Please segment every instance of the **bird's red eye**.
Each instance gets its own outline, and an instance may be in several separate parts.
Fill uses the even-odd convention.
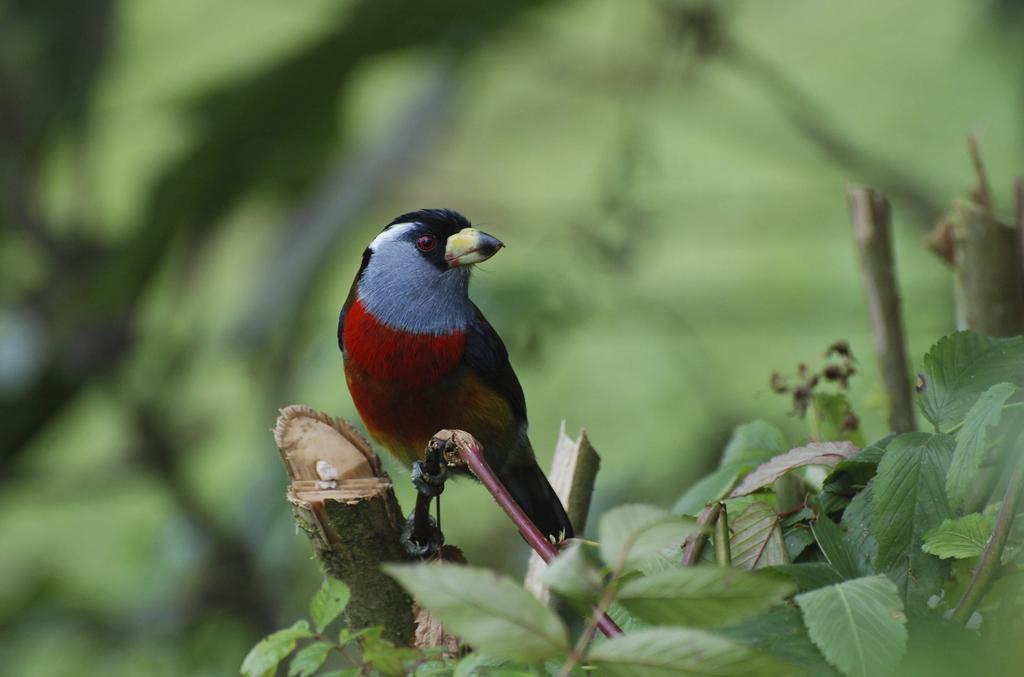
[[[423,252],[428,252],[434,249],[436,245],[436,238],[432,235],[423,235],[416,241],[416,245],[419,250]]]

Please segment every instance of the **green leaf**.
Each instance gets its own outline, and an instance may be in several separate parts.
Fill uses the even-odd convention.
[[[772,483],[790,471],[808,465],[834,466],[859,451],[855,445],[846,441],[837,442],[812,442],[804,446],[795,448],[783,454],[774,457],[759,466],[745,476],[739,486],[731,493],[732,497],[747,495]]]
[[[864,568],[843,536],[841,529],[826,516],[820,516],[812,525],[814,536],[829,565],[844,579],[850,579],[873,573]]]
[[[874,563],[878,548],[877,540],[872,533],[870,525],[872,516],[872,501],[874,494],[874,480],[872,480],[852,499],[844,511],[840,524],[845,528],[844,540],[848,543],[857,560],[858,565],[861,569],[870,573],[875,573]]]
[[[330,576],[326,577],[310,603],[310,615],[318,632],[322,632],[345,608],[350,598],[350,591],[347,585],[341,580]]]
[[[473,653],[460,660],[456,666],[452,677],[536,677],[539,673],[526,666],[518,665],[503,658],[477,653]]]
[[[880,677],[894,673],[906,651],[907,635],[903,605],[894,583],[883,575],[851,580],[798,595],[795,599],[803,613],[804,621],[811,639],[830,663],[850,677]]]
[[[793,664],[804,666],[810,670],[801,674],[814,675],[832,675],[833,671],[827,666],[821,654],[809,638],[799,609],[792,605],[782,605],[774,607],[759,615],[721,631],[722,635],[739,641],[763,652],[774,655]],[[786,565],[786,567],[795,567],[804,565]]]
[[[393,577],[412,595],[450,630],[480,651],[513,660],[532,661],[563,655],[569,650],[565,627],[555,613],[510,579],[477,567],[436,564],[417,564],[413,565],[384,565],[383,570]]]
[[[321,666],[325,662],[332,645],[326,642],[321,641],[317,641],[306,646],[295,655],[291,661],[288,673],[288,677],[308,677],[316,672]]]
[[[614,570],[622,565],[622,572],[643,567],[645,563],[666,550],[677,551],[684,539],[696,530],[696,525],[661,508],[640,504],[630,504],[611,509],[602,515],[599,524],[600,552],[605,563]]]
[[[982,394],[967,412],[961,428],[956,437],[956,445],[946,478],[946,489],[950,504],[954,507],[960,506],[966,496],[984,458],[989,441],[988,431],[997,426],[1001,418],[1003,406],[1010,397],[1017,391],[1017,387],[1010,383],[1003,382],[992,386]]]
[[[880,440],[869,445],[837,464],[826,477],[824,484],[827,485],[836,481],[842,476],[848,476],[851,485],[863,486],[875,475],[878,464],[881,460],[889,443],[898,435],[890,434]]]
[[[946,519],[941,524],[924,535],[923,551],[944,559],[949,558],[965,559],[981,555],[992,533],[993,527],[993,519],[991,515],[979,513],[972,513],[957,519]]]
[[[967,331],[949,335],[939,340],[924,358],[924,383],[919,402],[922,412],[940,431],[948,431],[963,420],[968,410],[987,388],[1006,381],[1019,385],[1024,384],[1024,337],[995,338]]]
[[[559,554],[547,567],[541,575],[541,581],[544,585],[562,596],[585,601],[594,601],[601,593],[605,584],[602,575],[589,559],[581,543],[572,543]]]
[[[301,619],[288,628],[280,630],[269,635],[252,648],[246,656],[241,667],[241,673],[247,677],[261,677],[275,672],[278,664],[294,650],[298,639],[311,637],[312,633],[309,629],[308,623]]]
[[[756,420],[736,426],[725,449],[720,462],[720,468],[739,463],[750,464],[755,466],[775,456],[785,453],[788,449],[782,432],[776,427],[762,420]]]
[[[397,646],[382,637],[383,628],[379,627],[367,628],[360,638],[362,653],[362,660],[384,675],[399,677],[406,674],[404,662],[418,658],[418,652],[412,649]]]
[[[794,590],[790,582],[782,578],[724,567],[706,566],[696,566],[665,571],[627,581],[621,586],[616,600],[636,617],[651,624],[678,625],[707,628],[721,627],[758,613],[780,602]]]
[[[338,643],[344,646],[368,634],[377,630],[377,626],[368,627],[353,631],[351,628],[344,627],[339,630],[338,639]]]
[[[771,506],[763,502],[754,502],[736,518],[730,520],[730,548],[733,566],[740,569],[757,569],[763,567],[787,563],[788,560],[782,536],[779,517]]]
[[[807,562],[796,564],[786,564],[769,567],[763,571],[778,573],[787,576],[793,580],[802,591],[812,590],[841,582],[845,579],[826,562]]]
[[[754,463],[741,463],[718,468],[695,483],[681,496],[672,508],[673,514],[695,516],[701,512],[707,503],[718,501],[726,497],[737,483],[742,475],[755,467]]]
[[[813,534],[810,528],[807,524],[801,523],[783,531],[783,537],[788,560],[795,561],[811,543],[815,541]]]
[[[652,628],[638,630],[595,645],[588,655],[586,662],[596,667],[595,674],[611,677],[641,677],[708,676],[725,677],[762,675],[766,677],[796,674],[795,667],[777,658],[726,638],[698,630],[679,628]]]
[[[707,503],[723,499],[727,496],[741,477],[772,457],[787,452],[787,447],[784,437],[778,428],[761,420],[755,420],[736,427],[723,453],[718,469],[703,478],[691,487],[677,502],[671,511],[676,514],[697,515]]]
[[[890,573],[899,586],[904,600],[915,605],[923,603],[932,594],[938,591],[948,569],[941,561],[921,551],[924,534],[950,515],[943,484],[953,447],[953,440],[948,434],[906,433],[893,440],[879,466],[875,480],[871,522],[871,530],[878,542],[878,550],[875,562],[876,570]]]

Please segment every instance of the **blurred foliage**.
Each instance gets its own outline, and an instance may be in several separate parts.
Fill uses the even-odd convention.
[[[978,130],[993,178],[1020,170],[1024,17],[1017,2],[853,4],[579,0],[571,3],[446,0],[419,7],[391,0],[303,0],[299,3],[9,0],[0,6],[0,588],[0,663],[13,674],[226,674],[259,636],[295,617],[319,580],[282,500],[283,477],[268,433],[276,408],[298,401],[354,419],[334,338],[336,317],[367,240],[395,214],[427,205],[458,208],[511,246],[476,275],[474,296],[508,344],[528,398],[535,447],[550,447],[562,418],[587,428],[605,459],[595,501],[599,508],[634,498],[668,501],[717,462],[717,450],[736,420],[766,416],[789,431],[801,429],[769,395],[769,375],[844,337],[863,362],[848,394],[869,440],[882,434],[882,420],[843,196],[845,182],[871,183],[894,199],[900,272],[914,356],[951,327],[948,271],[918,241],[930,222],[971,179],[962,139]],[[477,563],[517,570],[527,554],[483,492],[467,482],[447,492],[446,533]]]

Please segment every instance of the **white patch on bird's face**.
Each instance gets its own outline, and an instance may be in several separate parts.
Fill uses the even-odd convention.
[[[442,270],[426,259],[417,248],[410,234],[420,224],[412,223],[400,223],[391,226],[377,236],[369,245],[372,255],[359,281],[359,298],[366,309],[379,321],[394,328],[417,333],[441,335],[464,330],[473,318],[473,307],[468,297],[469,267]]]
[[[417,226],[415,223],[399,223],[391,226],[384,230],[370,243],[369,247],[372,251],[376,252],[390,243],[396,242]]]

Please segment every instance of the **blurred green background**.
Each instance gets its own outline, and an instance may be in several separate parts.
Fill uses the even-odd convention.
[[[283,498],[284,475],[269,432],[279,407],[300,402],[355,420],[336,343],[336,320],[366,243],[396,214],[422,207],[456,207],[509,245],[475,274],[472,295],[505,340],[527,395],[533,442],[546,466],[562,419],[573,434],[584,426],[604,458],[593,510],[629,500],[669,504],[714,461],[733,424],[759,416],[783,425],[795,443],[807,429],[768,388],[769,373],[813,360],[835,339],[847,338],[861,362],[851,395],[869,440],[885,432],[845,201],[847,183],[869,183],[894,200],[900,278],[913,359],[952,327],[949,272],[920,242],[936,217],[973,182],[964,138],[976,131],[1004,211],[1008,183],[1024,152],[1024,3],[941,0],[848,3],[795,0],[725,2],[581,0],[572,2],[339,0],[5,1],[0,8],[0,666],[8,675],[231,675],[258,636],[298,617],[321,576]],[[528,553],[481,488],[463,481],[445,493],[445,534],[475,561],[518,574]],[[406,507],[411,506],[405,471],[391,466]]]

